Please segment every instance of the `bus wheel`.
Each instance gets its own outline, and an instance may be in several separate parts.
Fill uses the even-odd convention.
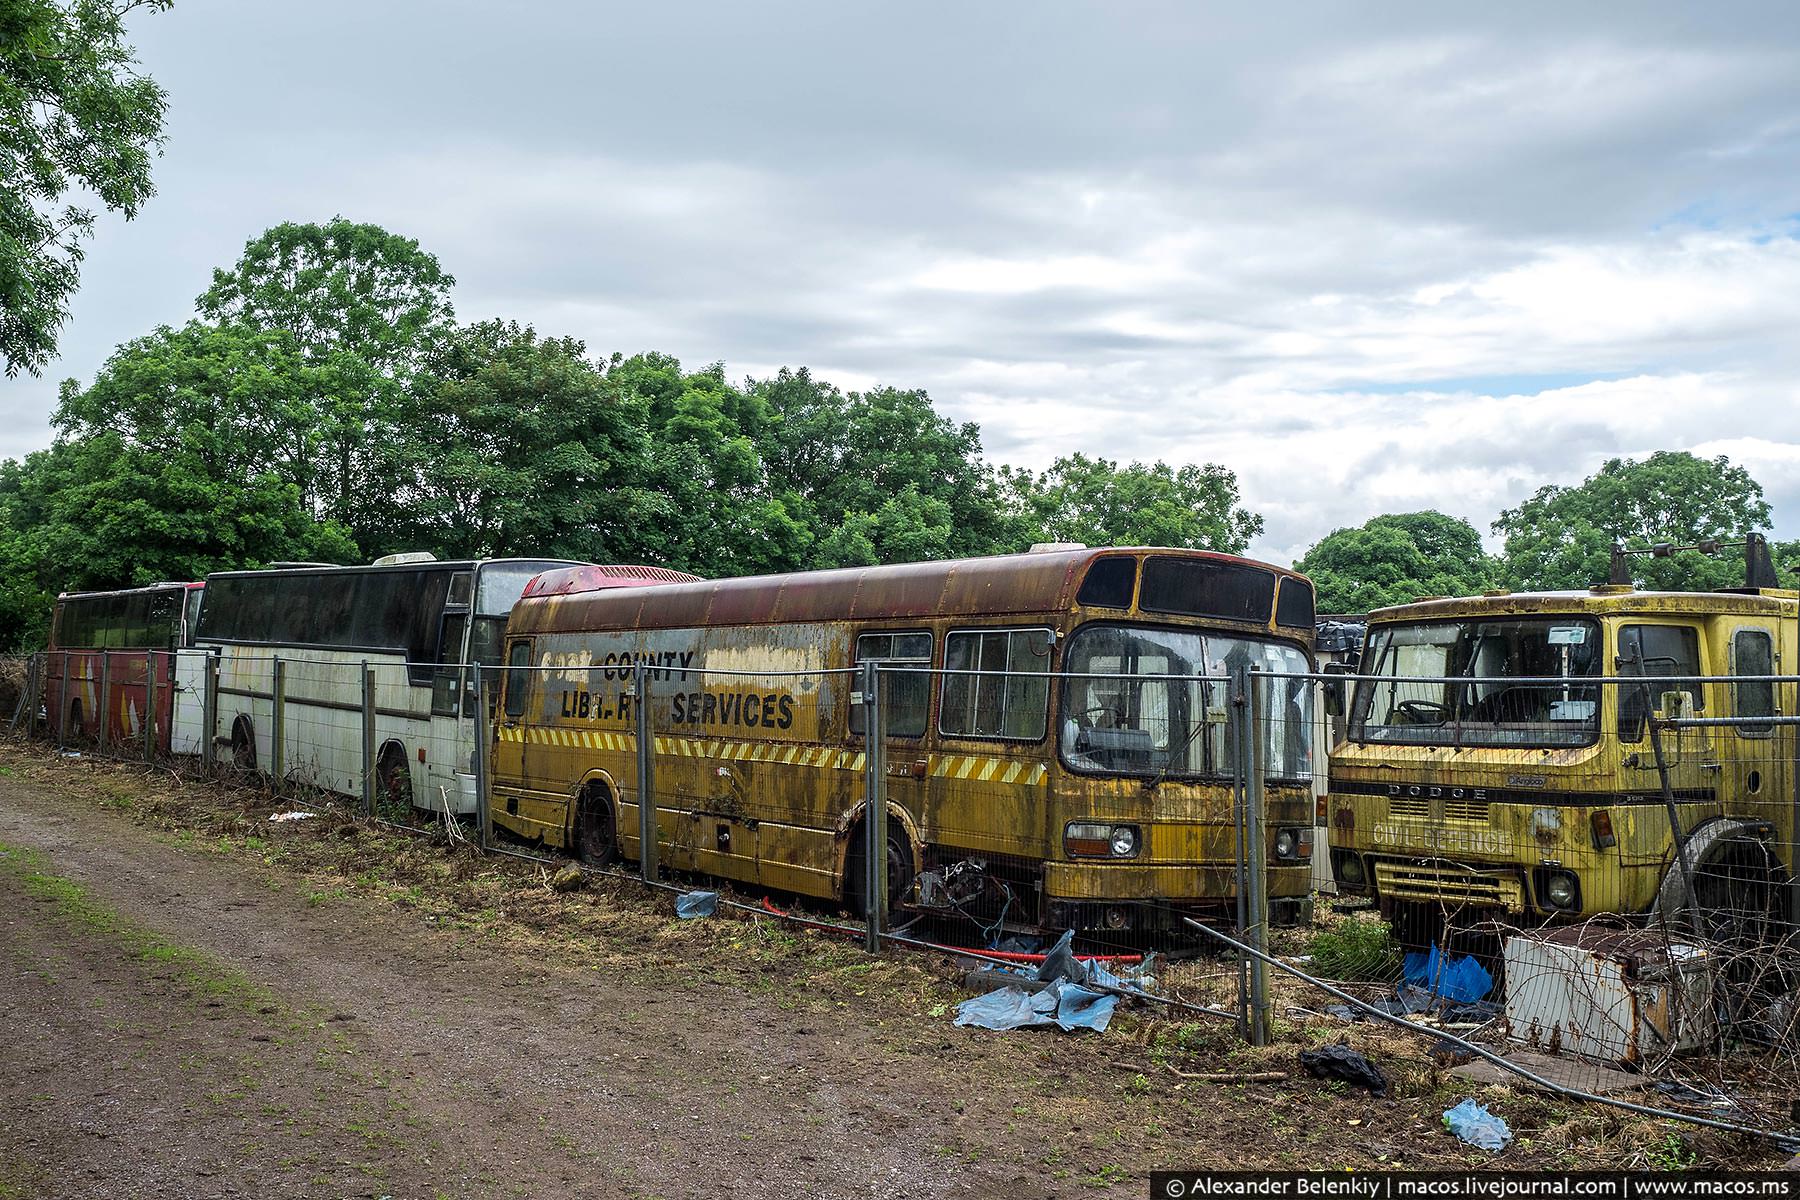
[[[409,766],[404,749],[397,743],[390,742],[383,748],[377,764],[377,777],[378,791],[384,814],[388,819],[403,822],[411,817],[414,795]]]
[[[890,913],[910,893],[914,881],[915,867],[910,839],[900,823],[890,818],[887,839],[887,862],[888,906]],[[855,914],[866,917],[869,909],[866,899],[866,835],[860,822],[850,831],[851,842],[846,855],[846,875],[843,888],[844,904]]]
[[[257,767],[256,745],[249,719],[240,715],[233,723],[230,745],[232,765],[238,771],[244,773],[253,773]]]
[[[577,859],[590,866],[604,866],[616,861],[619,855],[614,807],[608,789],[601,785],[590,785],[582,794],[577,805],[575,847]]]

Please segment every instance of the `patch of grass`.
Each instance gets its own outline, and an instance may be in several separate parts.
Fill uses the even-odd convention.
[[[32,898],[50,904],[62,920],[78,928],[113,941],[144,963],[173,967],[180,982],[198,997],[232,1000],[253,1011],[268,1006],[273,1012],[273,996],[242,973],[197,949],[167,940],[154,930],[138,924],[92,896],[80,883],[49,871],[43,856],[35,851],[0,843],[0,868],[8,872]]]
[[[1361,918],[1352,918],[1332,928],[1323,930],[1314,935],[1308,948],[1314,974],[1325,979],[1385,982],[1398,979],[1401,971],[1400,949],[1390,926],[1384,921]]]

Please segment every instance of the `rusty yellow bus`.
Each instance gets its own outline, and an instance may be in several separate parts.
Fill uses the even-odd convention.
[[[1421,945],[1452,926],[1565,922],[1600,914],[1665,915],[1712,913],[1753,928],[1779,919],[1792,900],[1796,796],[1793,766],[1793,686],[1774,677],[1796,661],[1796,592],[1766,586],[1716,592],[1655,592],[1611,582],[1576,592],[1509,594],[1423,601],[1372,612],[1346,737],[1331,753],[1328,775],[1331,871],[1340,892],[1374,897],[1408,943]],[[1773,584],[1771,569],[1754,581]]]
[[[1006,556],[633,588],[583,590],[576,572],[550,573],[533,582],[511,614],[491,758],[491,818],[495,828],[597,863],[639,856],[633,665],[648,664],[659,862],[666,866],[861,907],[865,730],[852,696],[862,664],[877,661],[883,671],[890,904],[964,914],[991,929],[1179,930],[1180,915],[1215,915],[1235,898],[1236,843],[1223,676],[1237,665],[1298,674],[1309,670],[1314,593],[1302,575],[1225,554],[1150,548],[1056,548]],[[1266,721],[1270,917],[1297,917],[1310,888],[1310,686],[1284,679],[1265,690],[1273,714],[1294,719]]]

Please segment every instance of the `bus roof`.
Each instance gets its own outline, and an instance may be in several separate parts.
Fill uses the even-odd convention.
[[[1478,596],[1431,598],[1375,610],[1369,614],[1370,622],[1422,621],[1477,617],[1524,616],[1536,613],[1606,615],[1620,613],[1654,613],[1690,615],[1728,614],[1781,616],[1793,614],[1800,603],[1800,593],[1787,589],[1770,589],[1719,591],[1645,591],[1621,585],[1603,585],[1587,590],[1527,592],[1500,592]]]
[[[632,564],[589,565],[545,570],[527,582],[522,598],[574,595],[609,589],[653,586],[673,583],[702,582],[702,577],[685,572],[660,567]]]
[[[56,601],[61,602],[69,600],[104,597],[171,589],[191,590],[204,587],[204,581],[183,582],[179,581],[159,581],[142,587],[110,589],[95,591],[60,592]]]
[[[1102,557],[1159,555],[1210,561],[1266,571],[1278,578],[1305,579],[1297,573],[1249,559],[1214,552],[1150,547],[1113,547],[1046,551],[953,560],[827,570],[588,591],[571,589],[555,595],[527,593],[513,611],[511,629],[523,633],[620,628],[675,628],[839,620],[880,620],[951,616],[1047,613],[1070,608],[1086,566]]]
[[[516,564],[540,564],[547,570],[559,567],[581,565],[573,559],[522,557],[517,558],[459,559],[436,559],[348,565],[300,563],[283,563],[260,569],[246,569],[212,572],[207,576],[208,580],[241,577],[263,577],[277,575],[315,575],[323,573],[376,573],[389,572],[416,573],[447,570],[473,570],[484,566]]]

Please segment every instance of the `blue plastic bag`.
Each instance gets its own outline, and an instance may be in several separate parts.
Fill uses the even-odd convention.
[[[1505,1121],[1470,1098],[1443,1112],[1443,1119],[1447,1127],[1464,1142],[1481,1149],[1497,1152],[1504,1149],[1512,1139],[1513,1135]]]
[[[676,913],[679,918],[688,919],[712,916],[716,911],[718,896],[717,891],[691,891],[678,897],[676,901]]]
[[[1083,1028],[1104,1032],[1117,1005],[1117,996],[1063,981],[1035,992],[1009,986],[963,1002],[958,1008],[955,1024],[1000,1031],[1043,1025],[1054,1025],[1068,1033]]]

